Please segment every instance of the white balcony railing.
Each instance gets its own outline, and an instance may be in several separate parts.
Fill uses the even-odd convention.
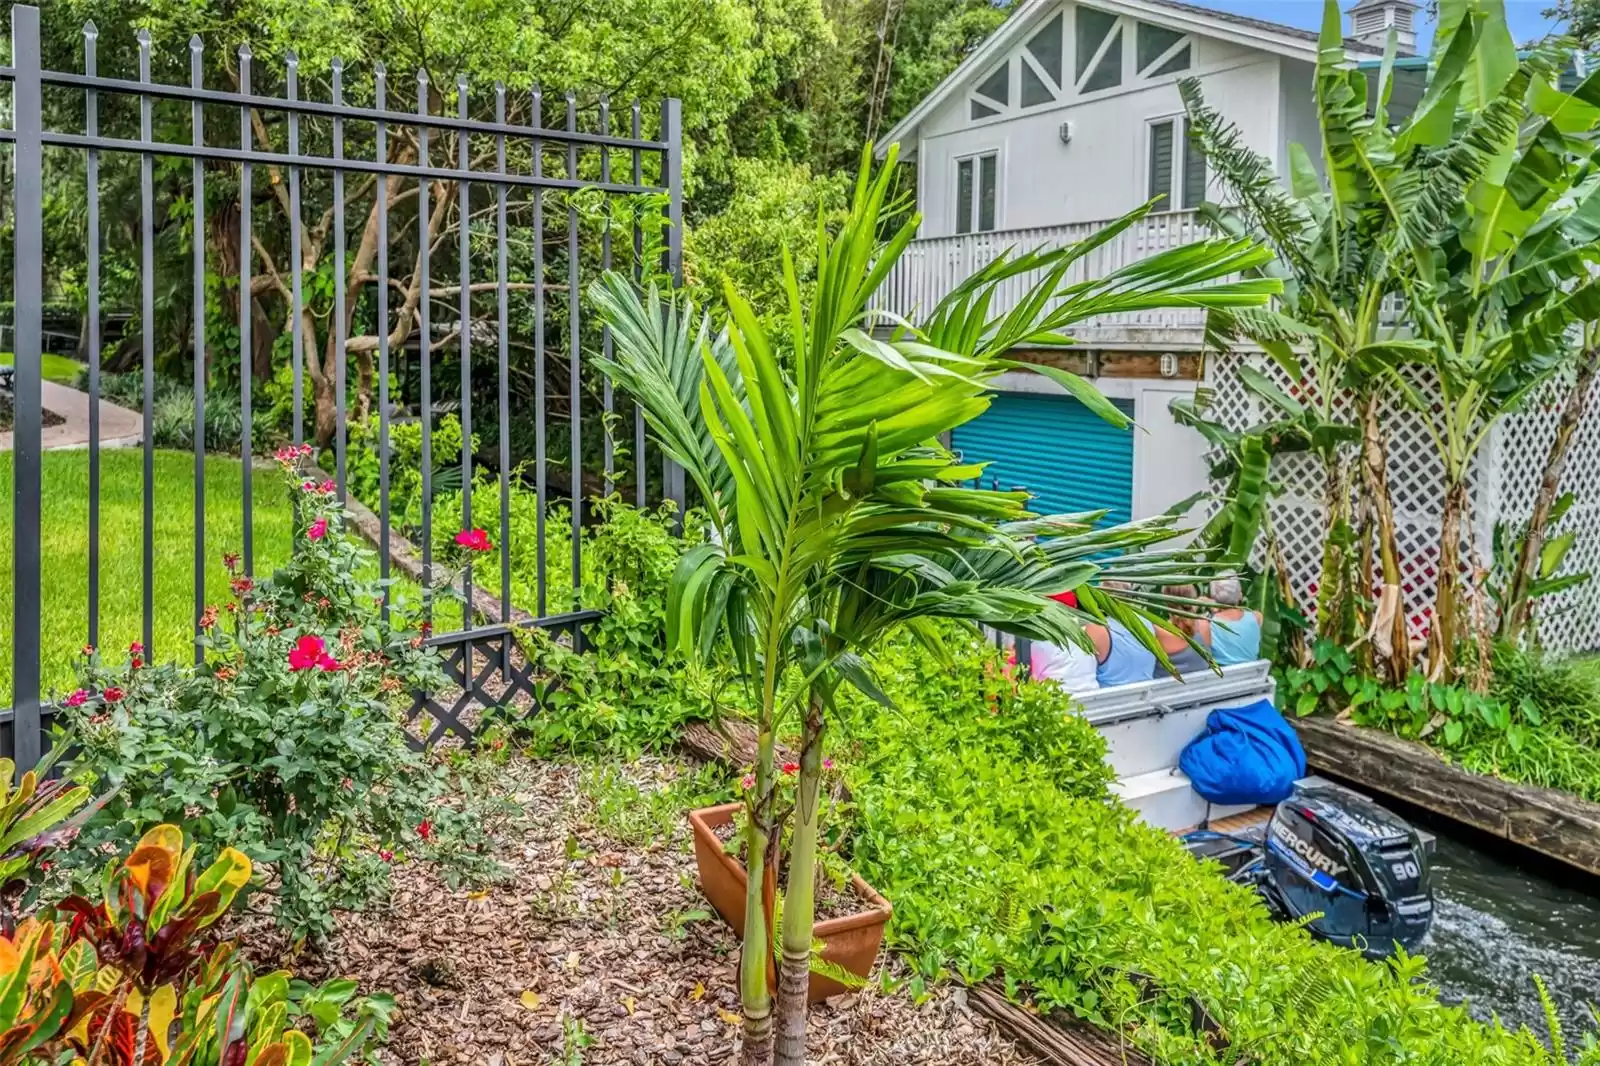
[[[1057,247],[1087,239],[1108,223],[1090,222],[1036,228],[1007,230],[913,241],[879,291],[875,306],[915,321],[925,315],[960,282],[1007,250],[1029,251],[1042,247]],[[1074,263],[1067,277],[1069,283],[1100,277],[1147,256],[1202,239],[1211,232],[1193,211],[1151,214]],[[1203,310],[1179,308],[1106,315],[1074,327],[1073,334],[1085,340],[1159,343],[1162,339],[1179,340],[1168,331],[1180,331],[1196,342],[1203,328]],[[999,285],[989,310],[992,315],[1008,311],[1040,278],[1042,271],[1016,275]]]

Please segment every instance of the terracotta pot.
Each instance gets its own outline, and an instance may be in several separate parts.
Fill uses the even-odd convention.
[[[715,829],[731,823],[743,805],[737,802],[689,813],[701,886],[707,899],[738,936],[743,937],[747,876],[746,868],[726,850]],[[853,889],[866,908],[859,912],[822,921],[814,926],[813,938],[823,941],[822,958],[864,979],[870,975],[882,942],[885,927],[892,914],[892,905],[860,877],[852,875]],[[812,972],[809,984],[809,1001],[813,1003],[827,997],[852,991],[833,979]]]

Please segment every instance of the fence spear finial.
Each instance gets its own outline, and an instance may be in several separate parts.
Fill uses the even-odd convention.
[[[85,38],[92,40],[98,38],[98,29],[93,19],[85,21],[82,32]]]

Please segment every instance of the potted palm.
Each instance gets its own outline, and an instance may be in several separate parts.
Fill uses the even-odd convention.
[[[1095,564],[1055,558],[1035,538],[1054,529],[1028,521],[1027,494],[967,488],[977,473],[937,441],[987,408],[989,382],[1013,365],[1003,355],[1015,344],[1066,343],[1058,330],[1077,315],[1171,304],[1260,305],[1278,285],[1267,278],[1217,284],[1265,259],[1248,241],[1211,241],[1146,261],[1138,274],[1067,285],[1068,268],[1092,245],[1001,260],[952,296],[925,330],[902,328],[885,337],[867,303],[917,231],[916,216],[892,223],[893,150],[875,176],[865,155],[849,214],[836,234],[819,229],[816,278],[805,295],[786,255],[787,329],[777,336],[731,287],[723,325],[685,299],[670,299],[611,273],[590,290],[615,343],[603,370],[638,401],[665,455],[682,466],[707,508],[713,536],[683,556],[669,588],[668,640],[687,654],[729,648],[756,710],[757,754],[743,805],[744,892],[739,916],[745,1061],[801,1065],[813,953],[815,885],[826,713],[842,684],[885,701],[862,655],[890,630],[940,617],[984,621],[1036,639],[1085,643],[1077,615],[1048,595],[1085,583],[1097,573]],[[989,323],[985,292],[1004,278],[1043,268],[1042,296]],[[781,770],[772,766],[776,739],[785,728],[799,733],[792,802],[779,802]],[[1083,611],[1133,618],[1139,605],[1085,589]],[[1089,403],[1114,411],[1087,382],[1053,368],[1039,368]],[[782,905],[770,902],[789,824]],[[768,968],[778,954],[776,1041]],[[1118,546],[1102,529],[1099,552]]]

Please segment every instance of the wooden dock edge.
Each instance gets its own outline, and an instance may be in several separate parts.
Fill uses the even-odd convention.
[[[1379,794],[1394,798],[1493,835],[1593,875],[1600,875],[1600,805],[1557,790],[1515,783],[1461,769],[1425,745],[1402,739],[1382,730],[1350,725],[1323,716],[1292,720],[1312,767]]]

